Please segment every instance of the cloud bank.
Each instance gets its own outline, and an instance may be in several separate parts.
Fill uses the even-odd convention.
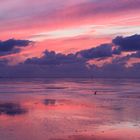
[[[119,36],[113,39],[111,43],[106,44],[102,44],[96,47],[90,49],[82,50],[78,52],[71,54],[67,54],[57,53],[53,51],[47,51],[47,50],[44,52],[42,57],[38,58],[36,57],[27,59],[27,60],[22,63],[18,64],[14,66],[10,66],[3,62],[4,63],[1,62],[0,72],[0,76],[3,77],[61,77],[59,78],[68,77],[108,77],[106,78],[112,77],[116,78],[120,77],[135,78],[140,77],[139,68],[140,70],[140,60],[139,62],[140,54],[140,35],[136,34],[131,36],[125,37]],[[100,66],[97,64],[101,64]]]

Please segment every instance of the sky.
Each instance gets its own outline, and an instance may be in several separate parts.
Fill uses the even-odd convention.
[[[97,75],[105,77],[113,76],[109,73],[115,70],[116,77],[120,76],[124,76],[132,75],[129,77],[138,77],[137,70],[140,64],[140,34],[140,0],[66,0],[25,0],[0,0],[0,32],[1,30],[0,39],[0,65],[2,66],[0,70],[3,75],[7,75],[2,72],[8,71],[8,76],[17,74],[21,75],[21,73],[26,76],[26,71],[30,76],[30,69],[35,69],[32,67],[37,67],[34,76],[38,73],[43,76],[47,74],[54,76],[54,75],[65,76],[87,76],[90,72],[93,76]],[[74,69],[75,67],[75,71],[71,71]]]

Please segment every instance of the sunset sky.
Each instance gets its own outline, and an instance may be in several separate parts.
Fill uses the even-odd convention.
[[[2,65],[5,63],[9,65],[16,66],[21,62],[25,64],[30,61],[36,57],[37,61],[41,61],[42,59],[46,61],[50,60],[49,64],[53,62],[55,56],[57,60],[60,59],[56,57],[60,52],[63,57],[59,61],[59,66],[62,62],[63,65],[62,59],[66,60],[68,64],[71,64],[67,60],[68,54],[72,53],[73,57],[82,63],[87,64],[88,62],[88,69],[94,65],[95,65],[99,68],[106,64],[123,64],[127,68],[140,63],[139,57],[140,57],[140,11],[140,0],[12,0],[0,0],[0,32],[1,30],[0,39],[0,58]],[[86,51],[93,52],[90,56],[90,58],[85,55]],[[49,56],[52,52],[49,51],[54,51],[53,61]],[[44,63],[48,66],[48,62]],[[99,54],[99,57],[95,56]],[[78,59],[82,59],[82,61]]]

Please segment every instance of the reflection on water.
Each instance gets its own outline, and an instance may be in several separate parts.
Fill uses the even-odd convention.
[[[70,140],[139,140],[140,138],[140,87],[140,80],[136,79],[124,79],[120,80],[116,79],[51,79],[1,79],[0,82],[0,139],[3,140]],[[98,91],[96,96],[94,95],[94,91]]]
[[[0,103],[0,115],[6,114],[7,115],[11,116],[23,114],[27,112],[26,109],[23,108],[19,105],[21,104],[11,103]]]

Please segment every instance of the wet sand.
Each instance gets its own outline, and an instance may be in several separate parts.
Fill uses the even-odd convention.
[[[6,79],[1,79],[0,82],[0,140],[139,140],[140,138],[140,80],[136,79],[124,79],[120,80],[116,79],[12,79],[14,80]],[[96,95],[94,95],[94,91],[98,91]]]

